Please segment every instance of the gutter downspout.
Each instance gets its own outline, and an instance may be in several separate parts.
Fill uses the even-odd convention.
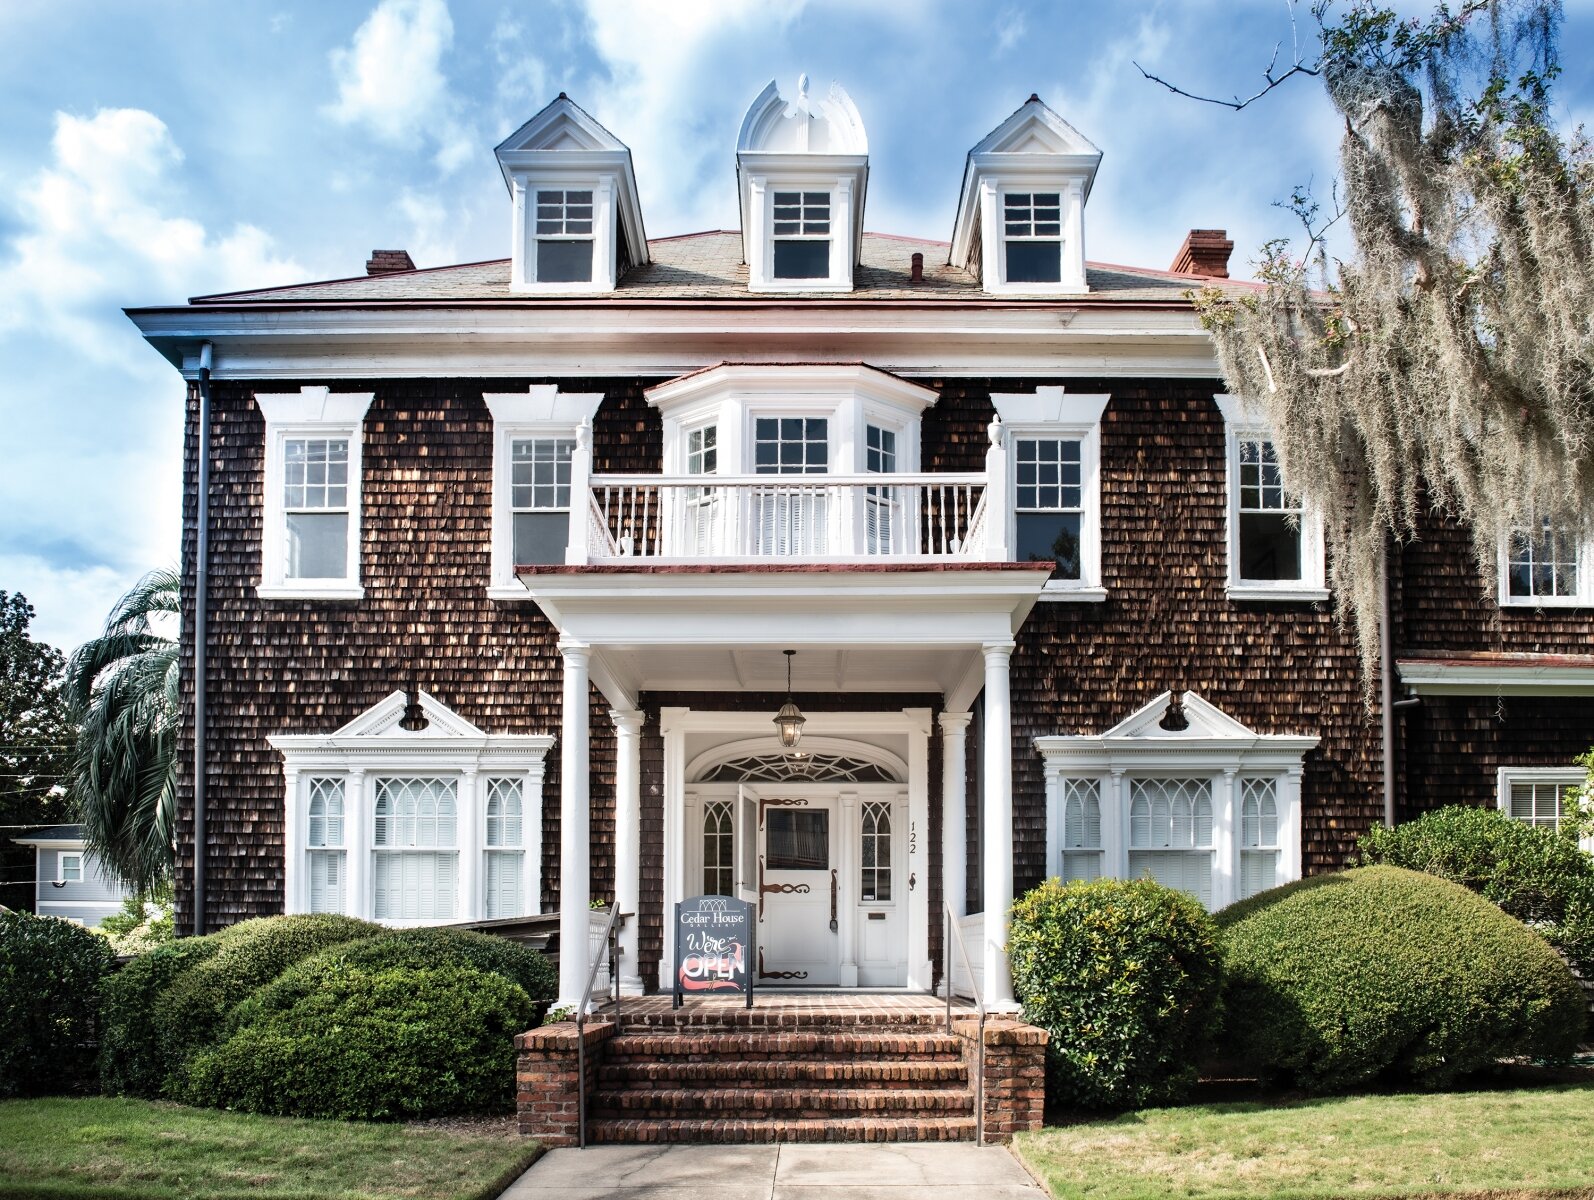
[[[1395,747],[1394,658],[1390,595],[1390,553],[1386,538],[1381,584],[1380,609],[1380,695],[1382,750],[1383,820],[1386,828],[1394,828],[1396,812],[1395,787]]]
[[[200,347],[198,385],[199,389],[196,538],[196,560],[194,626],[194,725],[193,796],[194,800],[193,935],[202,937],[206,931],[205,855],[206,851],[206,707],[209,495],[212,342],[206,341]]]

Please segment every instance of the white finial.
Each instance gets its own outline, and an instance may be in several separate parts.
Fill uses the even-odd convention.
[[[804,103],[807,101],[810,82],[809,77],[807,73],[800,73],[798,81],[798,99],[799,103]]]

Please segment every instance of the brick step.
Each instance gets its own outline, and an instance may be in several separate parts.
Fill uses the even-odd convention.
[[[806,1030],[895,1028],[932,1031],[945,1030],[944,1012],[920,1010],[801,1012],[774,1010],[717,1009],[705,1011],[686,1008],[677,1011],[621,1013],[625,1029],[692,1029],[715,1030],[752,1029]],[[958,1010],[954,1017],[967,1015]]]
[[[821,1119],[780,1118],[738,1119],[601,1119],[588,1121],[587,1131],[589,1143],[715,1143],[724,1144],[818,1142],[895,1142],[972,1141],[975,1136],[975,1119],[971,1116],[941,1117],[854,1117],[834,1116]]]
[[[968,1086],[968,1068],[960,1062],[926,1061],[900,1062],[862,1061],[836,1062],[819,1059],[733,1059],[709,1061],[683,1060],[640,1062],[601,1066],[598,1074],[599,1086],[605,1089],[652,1089],[661,1086],[730,1087],[773,1083],[777,1085],[819,1083],[832,1087],[912,1088],[944,1084],[962,1087]]]
[[[594,1118],[644,1117],[651,1119],[757,1119],[773,1117],[823,1119],[842,1114],[868,1114],[884,1116],[938,1116],[970,1114],[974,1104],[969,1089],[753,1088],[720,1088],[701,1089],[603,1090],[593,1093],[588,1110]]]
[[[896,1061],[961,1061],[962,1040],[955,1035],[920,1032],[879,1033],[802,1031],[718,1033],[661,1032],[655,1033],[625,1033],[611,1038],[604,1047],[604,1061],[609,1064],[656,1061],[666,1059],[723,1057],[744,1060],[832,1056],[844,1062],[868,1056]]]

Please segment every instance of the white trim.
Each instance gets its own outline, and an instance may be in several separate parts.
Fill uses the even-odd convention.
[[[1247,399],[1227,394],[1215,394],[1213,398],[1225,421],[1225,508],[1227,580],[1226,593],[1232,601],[1297,602],[1323,602],[1331,597],[1326,582],[1326,563],[1324,525],[1321,509],[1302,496],[1299,526],[1301,570],[1300,580],[1252,580],[1239,578],[1240,557],[1239,484],[1238,474],[1239,446],[1241,439],[1273,440],[1273,434],[1262,414]]]
[[[1040,598],[1047,600],[1105,601],[1108,593],[1102,583],[1101,474],[1100,427],[1111,394],[1068,394],[1063,386],[1046,385],[1030,393],[1007,394],[993,392],[991,399],[1002,425],[1007,461],[1007,495],[1002,498],[1007,524],[1007,548],[1016,553],[1017,500],[1016,459],[1018,439],[1078,439],[1081,444],[1081,576],[1079,580],[1047,580]]]
[[[70,908],[74,909],[103,908],[113,914],[121,910],[123,900],[111,899],[101,901],[67,900],[55,900],[42,895],[36,898],[36,902],[41,905],[46,905],[52,908]],[[51,887],[50,881],[40,881],[44,887]]]
[[[1496,768],[1496,802],[1499,810],[1508,816],[1512,816],[1511,805],[1511,787],[1517,783],[1546,783],[1559,784],[1566,788],[1582,787],[1587,783],[1588,775],[1587,769],[1573,765],[1562,767],[1537,767],[1507,766]],[[1594,835],[1580,840],[1580,846],[1586,851],[1594,854]],[[1558,810],[1557,828],[1560,822],[1560,815]]]
[[[483,393],[483,399],[493,420],[492,523],[488,593],[491,599],[525,601],[528,593],[515,581],[513,556],[512,443],[519,438],[577,439],[577,430],[585,421],[589,426],[604,398],[604,393],[562,393],[556,384],[533,385],[524,393]],[[575,479],[572,471],[571,511],[584,511],[585,497],[575,496]]]
[[[904,785],[910,776],[909,764],[899,756],[885,749],[846,738],[814,736],[805,732],[801,745],[804,753],[840,754],[876,765],[890,772],[895,778],[889,782],[894,786]],[[694,757],[685,767],[685,780],[689,785],[696,786],[703,783],[703,777],[725,762],[767,753],[783,754],[779,747],[772,748],[769,739],[775,735],[760,730],[760,736],[716,746]],[[821,781],[797,781],[829,786]],[[838,783],[832,786],[858,786],[850,783]]]
[[[1518,609],[1561,609],[1594,607],[1594,538],[1585,537],[1578,540],[1578,563],[1576,592],[1568,596],[1514,596],[1510,594],[1510,538],[1506,537],[1497,547],[1497,567],[1496,590],[1497,602],[1501,608]]]
[[[375,393],[332,393],[327,386],[305,386],[297,393],[278,394],[256,393],[255,399],[265,421],[264,508],[262,519],[262,563],[256,593],[263,599],[317,598],[322,599],[360,599],[365,595],[360,576],[363,496],[363,421]],[[340,438],[348,439],[347,485],[348,513],[345,574],[340,578],[289,580],[286,576],[286,514],[284,500],[284,444],[291,438]]]
[[[1413,694],[1443,696],[1594,696],[1594,666],[1522,664],[1476,665],[1464,663],[1427,662],[1419,660],[1402,660],[1396,665],[1400,679]]]

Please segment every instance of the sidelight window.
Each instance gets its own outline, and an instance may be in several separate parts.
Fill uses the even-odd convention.
[[[861,810],[861,861],[862,865],[861,898],[863,902],[888,902],[892,900],[892,833],[890,803],[871,801],[863,804]]]
[[[307,817],[307,843],[309,847],[310,912],[345,912],[344,884],[346,861],[344,846],[344,786],[342,778],[315,778],[310,781]]]
[[[523,913],[520,881],[524,863],[522,786],[519,779],[494,778],[486,781],[485,832],[485,914],[488,918],[513,917]]]
[[[733,896],[734,876],[733,863],[734,847],[733,804],[729,801],[715,801],[705,804],[703,812],[703,894]]]

